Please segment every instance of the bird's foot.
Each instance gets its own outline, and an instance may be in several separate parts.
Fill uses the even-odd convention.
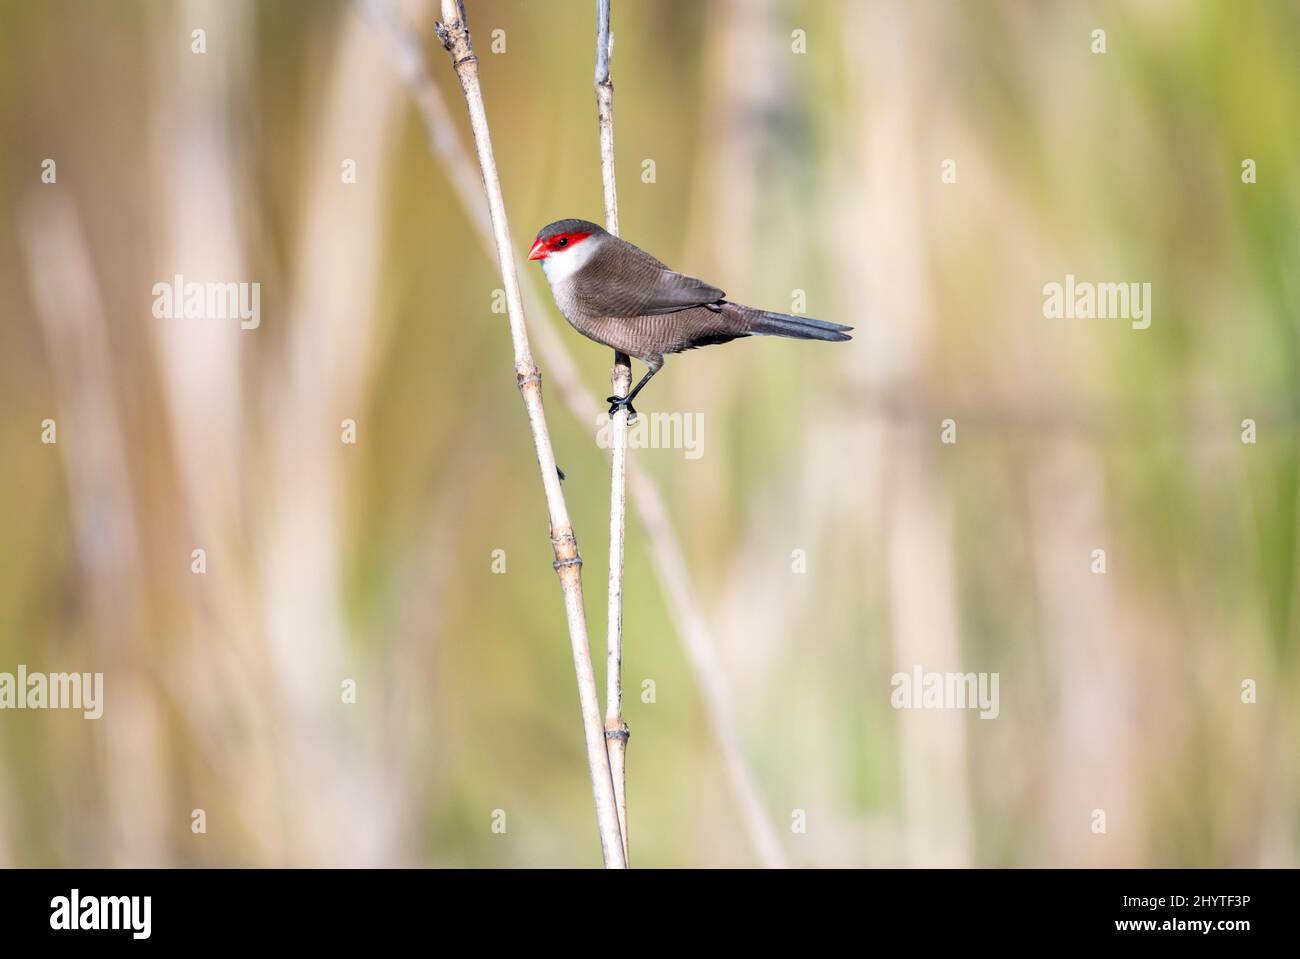
[[[613,417],[619,409],[626,409],[628,414],[628,422],[630,423],[636,419],[637,413],[628,397],[608,396],[605,401],[611,404],[608,412],[610,417]]]

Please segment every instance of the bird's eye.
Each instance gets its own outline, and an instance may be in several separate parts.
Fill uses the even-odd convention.
[[[558,239],[556,246],[562,248],[568,245],[569,241],[567,237],[562,237]]]

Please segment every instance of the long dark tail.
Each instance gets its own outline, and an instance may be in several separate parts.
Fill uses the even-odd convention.
[[[808,340],[843,341],[852,339],[847,333],[852,327],[818,320],[806,317],[772,312],[754,310],[748,314],[753,335],[769,335]]]

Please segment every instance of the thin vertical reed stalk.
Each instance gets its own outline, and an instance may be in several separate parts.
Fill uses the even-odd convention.
[[[628,412],[620,407],[612,418],[612,451],[607,636],[607,692],[605,730],[611,770],[625,852],[628,842],[626,783],[626,752],[630,731],[622,715],[622,633]],[[611,0],[597,0],[597,45],[594,83],[597,107],[606,228],[611,234],[619,235],[612,106],[613,84],[610,75],[613,39],[610,29]],[[611,379],[613,396],[624,396],[631,390],[631,360],[626,354],[615,351]]]
[[[497,254],[505,291],[514,353],[517,382],[525,404],[547,502],[556,568],[563,594],[575,666],[594,799],[605,865],[610,868],[626,868],[626,863],[588,639],[581,582],[581,558],[563,494],[542,403],[541,376],[531,354],[509,229],[478,76],[478,65],[467,24],[463,0],[441,0],[442,20],[435,26],[445,48],[452,54],[454,68],[465,95],[489,208]]]

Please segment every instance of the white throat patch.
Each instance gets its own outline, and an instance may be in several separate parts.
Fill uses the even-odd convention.
[[[600,241],[593,235],[565,250],[551,253],[540,262],[548,282],[553,285],[570,277],[588,263],[595,254]]]

